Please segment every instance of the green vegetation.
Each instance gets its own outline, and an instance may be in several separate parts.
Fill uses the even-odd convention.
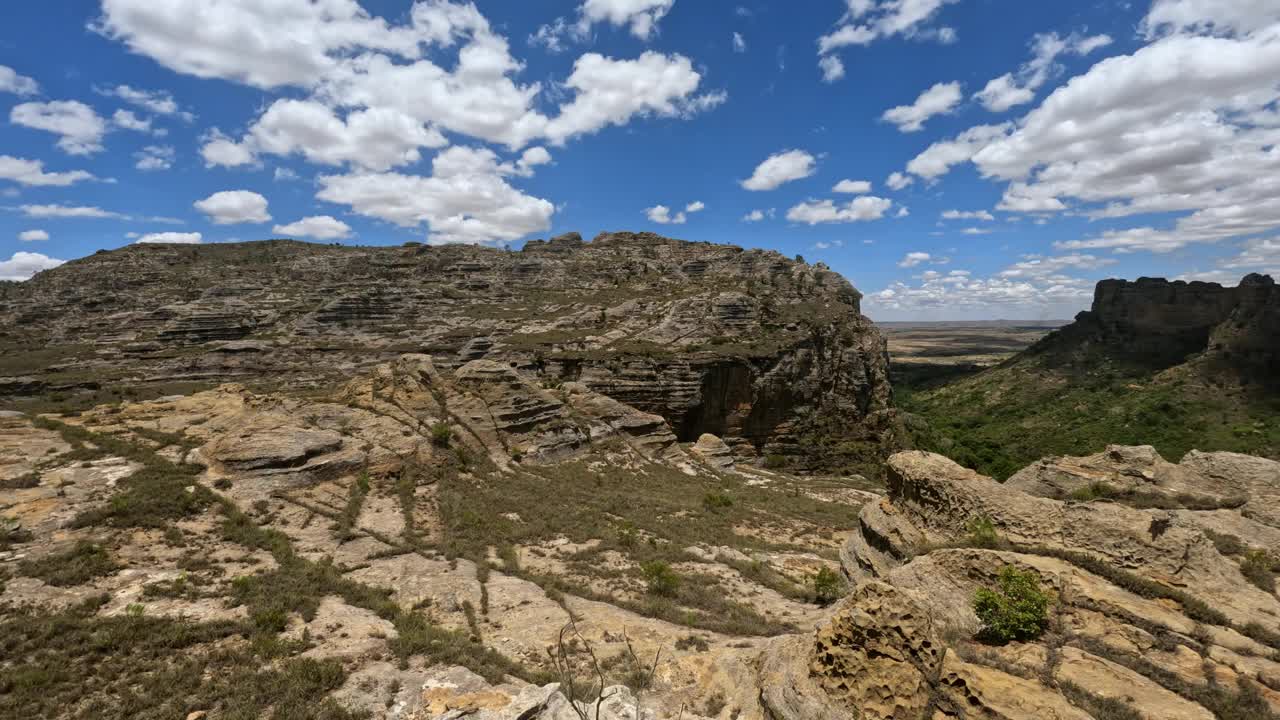
[[[453,436],[453,432],[451,427],[448,423],[440,422],[432,425],[429,431],[432,442],[438,446],[445,447],[449,446]]]
[[[842,597],[846,591],[846,585],[840,574],[827,567],[823,567],[812,577],[812,589],[815,602],[822,605],[829,605]]]
[[[76,543],[72,549],[36,560],[25,560],[21,562],[18,569],[20,574],[31,577],[36,577],[53,586],[66,587],[84,584],[98,577],[109,575],[120,569],[104,547],[83,540]]]
[[[988,548],[994,548],[999,546],[1001,540],[991,520],[984,516],[978,516],[970,519],[966,525],[968,544],[973,547]]]
[[[1030,571],[1020,571],[1011,566],[1004,566],[998,574],[999,589],[978,588],[972,604],[982,626],[980,637],[993,642],[1002,643],[1037,639],[1045,630],[1048,622],[1047,613],[1050,597],[1040,589],[1039,576]]]
[[[1217,387],[1206,381],[1178,376],[1156,380],[1137,374],[1107,368],[1065,376],[1032,367],[1030,361],[1015,361],[934,389],[913,391],[909,386],[895,386],[895,398],[900,407],[928,421],[912,425],[915,446],[947,455],[959,463],[1000,480],[1043,457],[1054,455],[1086,455],[1102,451],[1109,444],[1152,445],[1165,457],[1175,462],[1191,449],[1238,452],[1280,458],[1280,397],[1254,395],[1245,390]]]
[[[33,537],[31,533],[20,525],[19,521],[4,516],[0,516],[0,550],[8,550],[12,545],[25,543],[31,541]]]
[[[1269,593],[1274,593],[1276,589],[1276,576],[1280,571],[1280,560],[1268,551],[1260,549],[1252,549],[1245,552],[1240,562],[1240,569],[1245,578],[1259,588]]]
[[[680,578],[667,563],[660,561],[652,561],[641,565],[641,571],[645,580],[647,591],[651,594],[663,597],[674,597],[680,585]]]
[[[62,717],[110,720],[170,720],[198,710],[211,711],[224,718],[287,720],[355,720],[362,717],[321,698],[344,683],[345,674],[339,661],[290,658],[273,665],[263,665],[266,658],[244,639],[246,628],[231,622],[203,623],[148,617],[136,612],[107,618],[95,614],[108,598],[100,596],[57,613],[23,607],[10,609],[0,624],[0,718]]]
[[[333,537],[340,543],[350,541],[356,537],[354,530],[355,525],[358,520],[364,501],[370,490],[370,479],[367,472],[362,472],[351,485],[346,506],[335,522],[333,528]]]

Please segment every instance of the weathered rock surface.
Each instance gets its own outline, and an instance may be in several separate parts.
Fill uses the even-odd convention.
[[[870,320],[860,314],[860,294],[847,281],[821,264],[812,266],[771,252],[674,240],[647,233],[607,233],[586,244],[575,233],[546,242],[530,241],[520,253],[468,246],[349,247],[278,241],[210,246],[136,245],[87,257],[0,290],[0,328],[10,357],[30,356],[32,363],[0,379],[0,395],[19,397],[86,382],[161,391],[175,384],[257,381],[274,389],[330,387],[405,352],[424,353],[443,371],[482,361],[463,373],[479,384],[501,364],[550,387],[576,382],[639,411],[662,417],[680,442],[692,442],[704,433],[715,433],[741,454],[801,454],[805,434],[833,431],[860,439],[886,438],[892,429],[886,346]],[[516,424],[554,406],[540,401],[504,410]]]

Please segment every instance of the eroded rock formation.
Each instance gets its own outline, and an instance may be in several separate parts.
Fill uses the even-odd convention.
[[[663,417],[680,441],[691,442],[706,432],[722,437],[739,455],[800,454],[800,438],[835,427],[851,439],[877,440],[889,430],[890,390],[884,341],[860,309],[860,294],[847,281],[821,264],[811,265],[772,252],[674,240],[647,233],[605,233],[588,244],[573,233],[546,241],[530,241],[519,253],[467,246],[343,247],[283,241],[192,246],[140,244],[89,256],[5,289],[0,297],[0,343],[18,365],[0,380],[0,391],[15,398],[62,388],[65,394],[81,387],[166,392],[241,380],[267,389],[328,388],[407,351],[426,354],[445,371],[467,366],[477,383],[504,365],[549,387],[575,382],[638,410]]]

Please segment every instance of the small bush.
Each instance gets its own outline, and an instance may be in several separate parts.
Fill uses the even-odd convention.
[[[29,531],[22,527],[18,521],[4,516],[0,516],[0,550],[6,550],[13,544],[19,544],[29,542],[33,539],[33,534]]]
[[[770,469],[780,469],[786,467],[787,463],[787,459],[784,455],[778,454],[769,454],[764,459],[764,467]]]
[[[966,524],[968,535],[968,543],[974,547],[987,548],[997,547],[1000,543],[1000,538],[991,520],[984,516],[977,516],[970,519]]]
[[[843,596],[846,588],[843,579],[840,574],[827,567],[822,567],[812,579],[813,594],[815,602],[821,605],[829,605]]]
[[[430,435],[432,443],[441,447],[446,447],[450,445],[453,435],[453,431],[449,424],[442,422],[433,424],[430,428]]]
[[[705,494],[702,502],[704,509],[708,511],[713,512],[723,508],[728,508],[733,506],[733,500],[729,495],[719,492],[714,492]]]
[[[676,595],[680,582],[679,576],[667,563],[659,561],[652,561],[643,564],[641,569],[645,580],[648,592],[652,594],[664,597],[672,597]]]
[[[1079,488],[1069,493],[1068,498],[1073,501],[1086,502],[1092,501],[1098,499],[1114,497],[1117,493],[1114,487],[1104,482],[1096,481]]]
[[[1254,549],[1246,551],[1240,563],[1240,569],[1242,573],[1252,584],[1269,593],[1275,593],[1275,585],[1276,575],[1280,568],[1280,561],[1265,550]]]
[[[1046,628],[1049,596],[1040,589],[1038,576],[1032,571],[1022,572],[1011,566],[1004,566],[998,575],[999,589],[994,591],[986,588],[980,588],[976,591],[973,603],[974,609],[982,625],[981,637],[990,641],[1005,643],[1015,640],[1022,641],[1032,640],[1040,636]]]

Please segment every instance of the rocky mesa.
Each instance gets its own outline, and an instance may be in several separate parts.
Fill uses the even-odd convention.
[[[139,244],[77,260],[23,283],[0,287],[1,394],[17,401],[31,397],[103,401],[205,389],[224,382],[241,382],[261,390],[331,390],[354,375],[406,353],[429,354],[438,367],[453,370],[475,360],[501,363],[551,386],[574,381],[627,405],[663,417],[683,442],[711,432],[742,456],[816,456],[815,448],[876,446],[889,427],[890,391],[884,340],[860,310],[860,294],[838,273],[772,252],[675,240],[647,233],[605,233],[588,243],[573,233],[544,241],[530,241],[518,252],[467,246],[346,247],[279,241],[193,246]]]

